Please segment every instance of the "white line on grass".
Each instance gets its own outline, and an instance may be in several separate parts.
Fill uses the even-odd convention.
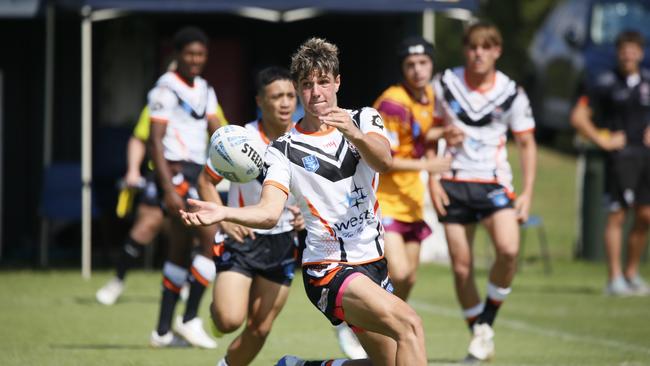
[[[609,347],[625,351],[632,351],[644,354],[650,355],[650,348],[619,341],[575,334],[563,331],[535,326],[523,321],[503,319],[499,317],[499,324],[512,329],[527,332],[552,338],[558,338],[563,340],[586,343],[596,345]],[[425,303],[417,301],[409,300],[409,302],[415,309],[446,317],[456,318],[460,317],[459,311],[444,307]]]

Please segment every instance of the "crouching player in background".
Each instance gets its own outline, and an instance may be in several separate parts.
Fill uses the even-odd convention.
[[[332,360],[306,361],[294,356],[285,356],[276,363],[281,366],[344,365],[371,365],[422,366],[428,364],[421,319],[409,305],[391,293],[392,287],[388,274],[383,245],[383,230],[375,192],[379,173],[390,169],[392,159],[381,116],[372,108],[346,110],[337,106],[337,94],[341,81],[339,73],[338,47],[322,39],[312,38],[305,42],[292,57],[291,75],[305,109],[305,115],[288,134],[273,142],[264,156],[269,167],[263,185],[260,202],[256,205],[239,208],[226,207],[210,202],[188,200],[193,210],[180,210],[187,225],[207,225],[222,222],[231,222],[246,226],[269,229],[275,226],[283,213],[289,193],[293,194],[305,219],[307,231],[306,246],[302,256],[304,286],[309,300],[335,325],[345,321],[357,331],[358,337],[370,360]]]

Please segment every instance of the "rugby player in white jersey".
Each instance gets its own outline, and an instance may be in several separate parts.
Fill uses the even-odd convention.
[[[245,366],[251,363],[262,348],[276,318],[286,303],[296,264],[297,247],[295,243],[295,230],[304,230],[304,222],[296,206],[285,206],[280,219],[272,229],[250,229],[240,225],[224,221],[220,223],[220,232],[216,238],[213,252],[217,275],[214,286],[211,310],[214,323],[220,333],[230,333],[235,331],[247,320],[243,331],[231,342],[224,357],[218,361],[217,366]],[[244,126],[264,145],[287,133],[293,126],[292,115],[296,108],[296,93],[288,70],[277,67],[268,67],[259,72],[256,79],[256,101],[262,117]],[[228,207],[240,207],[258,204],[263,185],[264,172],[257,179],[243,184],[231,183],[228,195]],[[222,204],[215,185],[223,179],[208,160],[199,178],[199,192],[202,199]],[[227,235],[225,242],[222,233]]]
[[[434,84],[436,99],[436,116],[446,129],[447,146],[444,155],[453,157],[451,171],[443,173],[440,180],[432,179],[430,188],[434,206],[444,227],[452,264],[456,293],[472,335],[468,351],[468,360],[484,360],[494,356],[493,323],[500,305],[511,291],[511,284],[516,271],[516,260],[519,249],[519,223],[527,221],[532,197],[536,166],[536,145],[533,132],[535,124],[526,94],[517,84],[495,68],[495,64],[501,53],[502,38],[497,28],[491,24],[480,22],[468,27],[463,38],[466,66],[446,70],[436,77]],[[487,230],[495,247],[496,258],[489,272],[486,301],[481,301],[474,279],[473,262],[471,245],[475,227],[480,222]],[[507,160],[506,143],[508,130],[512,131],[521,157],[523,176],[523,188],[516,199],[513,191],[511,169]]]
[[[188,27],[177,32],[174,38],[177,66],[177,70],[167,72],[160,77],[148,96],[151,123],[150,130],[149,147],[154,166],[162,208],[170,216],[169,247],[168,258],[163,267],[163,281],[160,313],[157,328],[151,333],[150,342],[151,347],[165,347],[179,345],[179,339],[171,331],[173,315],[182,285],[187,279],[191,285],[184,315],[175,319],[174,331],[192,345],[205,348],[216,348],[216,342],[205,333],[201,319],[197,316],[200,300],[205,289],[215,277],[214,263],[211,259],[212,241],[217,227],[203,228],[197,232],[189,229],[182,224],[178,213],[180,208],[185,208],[185,199],[190,197],[199,198],[196,186],[198,177],[205,163],[208,137],[221,124],[217,116],[217,99],[214,90],[200,75],[207,60],[208,38],[200,29]],[[189,264],[194,234],[201,236],[203,247]]]
[[[281,216],[289,193],[293,194],[304,217],[308,233],[302,259],[304,286],[310,300],[334,325],[346,321],[358,331],[358,336],[370,359],[305,361],[295,356],[285,356],[277,363],[284,366],[341,365],[376,365],[421,366],[427,363],[421,319],[409,305],[391,293],[383,246],[383,230],[375,193],[378,181],[378,173],[387,171],[392,163],[389,143],[385,135],[382,119],[376,110],[369,108],[348,110],[338,107],[336,95],[341,83],[337,47],[323,39],[313,38],[303,43],[292,57],[291,75],[305,109],[305,116],[289,133],[272,143],[265,156],[268,167],[260,202],[256,205],[239,208],[224,207],[210,202],[189,200],[192,211],[180,211],[187,225],[207,225],[223,221],[228,221],[251,227],[272,228]]]

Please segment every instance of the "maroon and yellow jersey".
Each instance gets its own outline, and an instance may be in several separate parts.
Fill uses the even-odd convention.
[[[409,159],[418,159],[422,157],[425,149],[424,136],[434,123],[434,100],[433,89],[428,85],[426,89],[426,95],[427,103],[422,103],[414,99],[403,85],[396,85],[387,89],[377,100],[374,106],[382,116],[394,157]],[[413,222],[423,220],[424,186],[420,178],[420,171],[394,171],[382,175],[380,181],[377,194],[382,212],[385,216],[406,222]]]

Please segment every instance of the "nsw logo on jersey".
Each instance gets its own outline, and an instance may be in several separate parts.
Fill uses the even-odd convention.
[[[302,158],[302,162],[304,167],[307,171],[313,172],[317,171],[320,166],[318,159],[313,155],[309,155]]]

